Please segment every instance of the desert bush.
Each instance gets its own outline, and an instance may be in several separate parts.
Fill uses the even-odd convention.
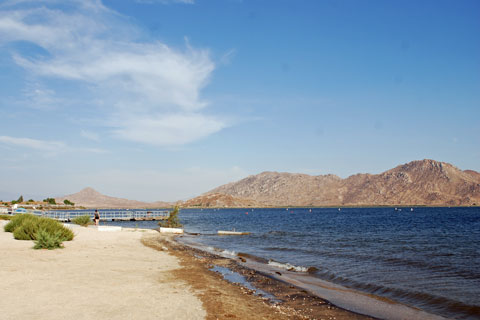
[[[33,219],[25,219],[22,224],[18,225],[13,231],[13,235],[15,239],[20,240],[33,240],[36,238],[36,234],[38,231],[38,226],[37,222]]]
[[[53,234],[51,234],[45,230],[40,228],[36,235],[35,246],[34,244],[34,249],[46,249],[50,250],[58,248],[63,248],[61,232],[59,230]]]
[[[12,232],[20,225],[25,221],[28,220],[37,218],[34,215],[30,214],[18,214],[13,216],[12,217],[9,223],[4,226],[4,230],[7,232]]]
[[[39,217],[29,214],[21,214],[13,217],[9,223],[3,228],[8,232],[13,232],[14,238],[18,240],[36,240],[37,233],[41,229],[53,236],[58,233],[58,237],[63,241],[69,241],[73,239],[74,235],[72,231],[57,221],[49,218]]]
[[[43,229],[49,233],[53,235],[58,232],[60,237],[63,241],[69,241],[73,239],[74,235],[73,231],[66,227],[64,225],[57,221],[52,219],[46,218],[39,218],[40,220],[38,225],[38,229]]]
[[[73,219],[72,218],[72,223],[86,227],[87,226],[91,224],[93,224],[93,222],[90,216],[91,215],[81,215],[83,216],[79,216]]]
[[[175,206],[174,210],[172,212],[171,211],[168,219],[164,221],[161,221],[157,224],[161,227],[172,228],[180,228],[183,226],[180,222],[178,216],[179,210],[178,206]]]
[[[0,215],[0,220],[11,220],[12,216],[10,215]]]

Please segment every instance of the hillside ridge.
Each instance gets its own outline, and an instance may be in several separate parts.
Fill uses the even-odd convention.
[[[204,194],[222,194],[229,195],[242,201],[249,200],[264,206],[357,206],[380,205],[423,205],[468,206],[480,204],[480,173],[472,170],[461,170],[451,164],[430,159],[412,161],[401,165],[378,174],[361,173],[352,175],[344,179],[332,174],[314,176],[305,174],[267,171],[254,175],[249,176],[241,180],[220,186]]]

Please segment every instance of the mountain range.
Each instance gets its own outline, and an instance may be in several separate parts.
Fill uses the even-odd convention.
[[[404,164],[379,174],[356,174],[344,179],[332,174],[314,176],[305,174],[293,173],[265,172],[247,177],[239,181],[223,185],[190,200],[176,202],[182,207],[250,207],[273,206],[405,206],[425,205],[430,206],[469,206],[480,205],[480,173],[472,170],[463,171],[448,163],[425,159]],[[82,206],[89,207],[122,207],[126,208],[141,207],[164,207],[173,205],[173,203],[160,202],[148,203],[105,196],[90,188],[86,188],[79,193],[60,198],[58,200],[68,199]]]
[[[55,198],[57,203],[63,203],[64,200],[67,199],[72,202],[77,206],[80,206],[88,208],[163,208],[172,206],[172,203],[159,201],[155,202],[143,202],[139,201],[113,197],[104,195],[89,187],[87,187],[78,192],[74,194],[68,195],[61,197]]]

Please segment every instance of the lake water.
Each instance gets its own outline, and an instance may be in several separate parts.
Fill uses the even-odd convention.
[[[431,313],[451,318],[468,319],[480,319],[480,208],[413,208],[407,208],[341,208],[285,209],[223,209],[183,210],[179,216],[187,232],[201,234],[196,236],[186,236],[187,240],[203,245],[222,249],[232,253],[242,252],[275,261],[270,263],[288,264],[300,270],[314,266],[317,270],[312,276],[365,292],[389,298],[424,310]],[[232,230],[252,232],[249,236],[216,236],[216,230]],[[156,222],[129,222],[129,226],[156,227]]]

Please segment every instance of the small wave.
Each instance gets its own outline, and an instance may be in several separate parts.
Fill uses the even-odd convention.
[[[212,251],[218,253],[225,255],[232,256],[237,256],[237,253],[235,251],[226,249],[219,248],[213,247],[207,247],[207,249]]]
[[[226,249],[222,251],[222,253],[228,255],[233,256],[237,256],[237,253],[235,251],[231,250],[228,250]]]
[[[313,267],[296,266],[289,263],[284,263],[278,262],[274,260],[268,260],[268,265],[279,268],[289,271],[302,272],[307,272],[312,273],[317,271],[318,269],[314,267]]]
[[[310,254],[317,255],[321,255],[322,253],[321,251],[314,249],[316,250],[302,248],[284,247],[275,247],[269,246],[271,247],[264,247],[261,249],[268,251],[269,251],[290,252]]]

